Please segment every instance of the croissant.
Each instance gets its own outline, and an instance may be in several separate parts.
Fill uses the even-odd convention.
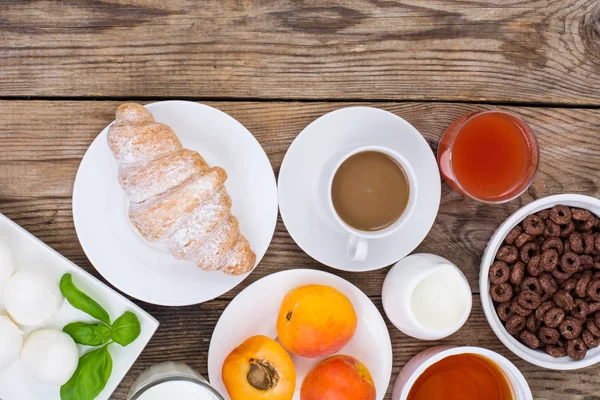
[[[176,259],[192,261],[205,271],[221,271],[230,275],[244,274],[254,267],[256,257],[247,240],[239,231],[239,222],[231,213],[232,202],[224,185],[228,174],[220,167],[209,167],[201,155],[194,151],[183,148],[178,137],[169,126],[156,122],[150,112],[140,104],[125,103],[116,110],[116,120],[110,127],[108,133],[108,144],[114,156],[119,162],[118,179],[130,202],[129,219],[140,234],[150,242],[163,244]]]

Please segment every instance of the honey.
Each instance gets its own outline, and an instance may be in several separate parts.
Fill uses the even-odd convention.
[[[447,357],[428,367],[414,383],[409,393],[407,400],[514,400],[515,398],[512,387],[505,374],[496,363],[483,356],[472,354],[460,354]]]

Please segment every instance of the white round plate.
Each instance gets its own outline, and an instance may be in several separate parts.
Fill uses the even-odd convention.
[[[530,203],[519,209],[500,225],[489,241],[482,258],[480,270],[480,279],[479,283],[483,310],[487,320],[496,335],[507,348],[522,359],[540,367],[555,370],[573,370],[583,368],[600,363],[600,347],[588,350],[584,358],[576,361],[568,357],[554,358],[541,350],[530,349],[507,332],[504,325],[497,315],[490,293],[489,269],[496,255],[506,236],[512,229],[529,215],[545,209],[551,208],[557,205],[563,205],[582,208],[587,210],[600,217],[600,200],[593,197],[577,194],[561,194],[541,198]]]
[[[209,380],[212,386],[228,399],[227,391],[223,383],[221,373],[224,360],[231,351],[247,339],[255,335],[263,335],[276,339],[276,321],[281,303],[287,292],[296,287],[308,284],[320,284],[330,286],[345,294],[351,301],[358,316],[358,326],[354,337],[339,353],[353,356],[363,362],[370,372],[375,384],[378,400],[383,399],[390,383],[392,364],[392,348],[389,333],[381,315],[369,298],[355,286],[347,281],[332,274],[316,270],[294,269],[269,275],[251,284],[232,300],[219,319],[210,342],[208,362]],[[300,387],[305,376],[322,358],[316,359],[303,358],[290,354],[295,365],[297,378],[296,391],[293,400],[299,400]]]
[[[440,203],[441,185],[437,163],[433,153],[425,139],[412,125],[394,114],[380,109],[365,107],[351,107],[334,111],[319,118],[306,127],[294,141],[285,155],[279,174],[279,206],[283,221],[290,235],[305,252],[318,261],[336,269],[352,271],[369,271],[389,266],[413,251],[427,235],[435,220]],[[364,262],[351,261],[346,254],[348,235],[336,222],[328,207],[328,180],[336,164],[343,155],[356,148],[369,145],[385,146],[399,153],[407,159],[416,173],[418,185],[418,203],[412,215],[397,232],[384,238],[369,241],[369,254]]]
[[[179,306],[200,303],[214,298],[237,286],[247,275],[231,277],[219,272],[205,272],[190,262],[176,260],[165,251],[152,247],[135,231],[127,216],[128,200],[117,180],[118,165],[107,144],[107,127],[98,136],[91,145],[83,158],[76,177],[73,194],[73,217],[78,237],[87,256],[102,276],[121,291],[137,299],[158,305]],[[241,232],[245,235],[257,257],[256,264],[263,258],[273,236],[277,217],[277,189],[272,167],[263,149],[250,132],[232,117],[214,108],[201,104],[184,101],[166,101],[146,105],[157,121],[171,126],[179,137],[184,147],[198,151],[210,166],[222,166],[229,173],[226,187],[233,201],[232,213],[238,218]]]

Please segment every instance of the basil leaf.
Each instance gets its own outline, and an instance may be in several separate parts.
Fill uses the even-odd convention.
[[[141,332],[141,328],[139,320],[135,314],[129,311],[127,311],[116,320],[114,322],[112,328],[111,337],[113,341],[123,346],[126,346],[135,341]]]
[[[106,310],[86,294],[79,290],[73,283],[71,274],[64,274],[60,282],[60,290],[69,303],[74,307],[103,322],[108,325],[110,325],[110,317]]]
[[[112,371],[112,359],[108,349],[108,344],[100,348],[89,352],[85,354],[80,358],[77,369],[69,381],[61,387],[60,392],[61,400],[93,400],[102,392],[108,381]]]
[[[106,344],[109,340],[111,336],[111,329],[103,323],[74,322],[67,325],[63,328],[63,331],[71,336],[75,342],[83,345],[94,346],[98,346]]]

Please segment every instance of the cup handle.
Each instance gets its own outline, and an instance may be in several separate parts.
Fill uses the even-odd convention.
[[[366,239],[353,235],[351,235],[348,240],[347,246],[347,250],[348,256],[352,261],[360,262],[364,261],[367,257],[368,253],[368,243]]]

